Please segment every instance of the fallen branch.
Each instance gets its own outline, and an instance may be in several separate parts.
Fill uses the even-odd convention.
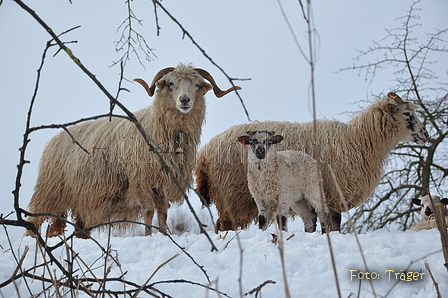
[[[276,284],[276,282],[272,280],[266,280],[261,284],[250,291],[244,294],[245,296],[249,295],[253,295],[251,294],[255,293],[255,297],[257,297],[258,294],[265,285],[270,284]]]

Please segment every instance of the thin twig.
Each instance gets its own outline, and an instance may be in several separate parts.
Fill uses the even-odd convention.
[[[146,281],[136,292],[133,296],[133,297],[137,297],[138,295],[145,286],[146,288],[146,286],[155,274],[164,266],[168,263],[170,262],[174,259],[179,256],[179,253],[176,253],[176,254],[166,261],[158,266],[156,269],[150,276]]]

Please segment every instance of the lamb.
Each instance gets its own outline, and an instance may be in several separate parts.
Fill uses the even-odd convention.
[[[206,71],[189,65],[179,64],[176,68],[171,67],[160,70],[155,76],[150,86],[143,79],[134,79],[144,87],[150,97],[155,94],[154,101],[150,106],[137,111],[134,115],[145,131],[160,147],[164,154],[176,165],[177,171],[165,160],[179,182],[181,187],[174,186],[173,179],[164,168],[154,152],[150,150],[141,134],[133,123],[124,118],[100,119],[75,125],[69,129],[71,135],[89,154],[73,142],[67,133],[61,132],[50,140],[45,149],[41,158],[35,191],[29,204],[29,212],[34,214],[47,213],[57,215],[64,219],[71,215],[79,231],[115,220],[125,219],[135,221],[143,217],[145,224],[151,225],[155,209],[158,214],[158,227],[161,232],[166,233],[167,209],[173,204],[180,204],[183,199],[182,195],[192,182],[196,153],[206,112],[205,94],[212,89],[217,97],[221,97],[232,91],[242,89],[237,86],[224,91],[219,89],[212,76]],[[53,217],[47,231],[47,236],[51,237],[63,234],[66,222]],[[31,216],[27,218],[39,230],[42,224],[49,216]],[[151,229],[147,226],[146,235],[151,234]]]
[[[416,198],[411,201],[416,205],[421,206],[421,214],[423,221],[418,223],[412,230],[417,231],[430,229],[437,228],[437,224],[435,220],[433,212],[434,208],[431,203],[429,195],[425,195],[421,200]],[[448,199],[444,198],[442,199],[438,196],[431,196],[433,201],[436,205],[440,204],[444,204],[444,205],[448,204]],[[447,227],[448,225],[448,209],[445,208],[443,216],[444,216]]]
[[[341,214],[359,205],[369,197],[380,180],[385,162],[391,150],[400,142],[413,142],[424,145],[428,138],[428,133],[415,113],[416,107],[412,102],[405,102],[395,93],[390,92],[387,97],[378,99],[347,123],[327,119],[316,120],[317,136],[315,141],[313,136],[314,128],[313,121],[304,123],[267,121],[236,125],[217,135],[198,151],[198,162],[195,172],[198,191],[204,204],[208,205],[215,202],[219,217],[216,223],[216,230],[234,230],[238,228],[246,228],[257,218],[258,210],[247,186],[247,154],[242,154],[240,147],[230,142],[247,131],[261,129],[273,130],[283,135],[288,142],[283,142],[281,150],[293,149],[303,151],[319,158],[325,196],[329,212],[331,230],[337,232],[340,228]],[[347,202],[347,208],[343,203],[332,176],[332,170]],[[314,155],[313,146],[317,149]]]
[[[248,187],[255,201],[258,211],[258,223],[260,229],[265,230],[276,214],[279,227],[287,232],[287,216],[291,209],[302,218],[305,226],[305,232],[316,232],[316,212],[319,217],[323,232],[325,232],[323,215],[329,211],[322,212],[320,197],[319,181],[316,162],[310,155],[299,151],[277,151],[276,145],[284,139],[282,135],[274,135],[273,131],[259,130],[255,131],[248,131],[246,135],[238,137],[238,141],[245,147],[250,144],[247,157],[247,175]]]

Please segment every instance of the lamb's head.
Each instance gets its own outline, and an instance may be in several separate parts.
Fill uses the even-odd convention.
[[[422,123],[417,116],[416,111],[416,107],[413,103],[409,102],[405,102],[396,94],[390,91],[387,96],[390,101],[385,105],[385,109],[387,113],[399,116],[398,121],[400,121],[403,125],[402,133],[400,135],[400,142],[414,142],[418,144],[424,144],[428,140],[429,136],[427,131]]]
[[[425,196],[421,199],[414,198],[412,201],[415,205],[421,206],[421,215],[423,220],[429,220],[433,213],[434,208],[433,207],[430,200],[429,195],[428,195],[426,196]],[[448,199],[446,198],[441,199],[439,196],[432,195],[434,196],[431,196],[434,203],[437,204],[448,204]]]
[[[244,147],[249,144],[252,151],[258,159],[264,159],[266,156],[269,149],[271,145],[279,143],[283,140],[283,136],[279,135],[273,135],[276,134],[272,131],[260,130],[255,131],[248,131],[247,133],[248,135],[238,137],[238,141],[242,143]]]
[[[150,87],[143,79],[133,79],[142,85],[150,96],[154,95],[156,86],[161,94],[166,94],[172,99],[172,103],[165,103],[173,106],[183,113],[188,113],[195,107],[195,101],[201,101],[203,102],[196,105],[204,105],[204,100],[203,96],[210,90],[213,89],[215,94],[219,98],[234,90],[241,90],[241,87],[237,86],[232,87],[225,91],[223,91],[218,87],[213,78],[208,72],[202,69],[195,68],[190,64],[186,65],[180,64],[175,68],[171,67],[160,70],[155,76]],[[204,81],[204,79],[208,80],[210,84]]]

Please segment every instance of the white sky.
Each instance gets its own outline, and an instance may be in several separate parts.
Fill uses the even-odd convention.
[[[310,74],[309,67],[295,45],[276,1],[247,0],[243,1],[178,0],[162,2],[214,61],[232,77],[252,79],[234,83],[244,88],[240,93],[253,120],[273,120],[308,121],[312,119],[309,90]],[[318,59],[316,69],[317,118],[335,118],[345,122],[349,119],[341,112],[357,110],[354,102],[365,99],[371,93],[377,94],[390,91],[387,87],[394,85],[392,69],[381,72],[371,85],[354,71],[335,73],[340,69],[361,62],[374,61],[377,57],[372,56],[361,61],[353,61],[359,50],[364,50],[388,34],[384,30],[399,27],[401,22],[395,18],[405,15],[413,1],[368,0],[342,0],[338,1],[313,1],[315,27],[319,35]],[[2,143],[0,147],[1,169],[0,190],[0,213],[6,214],[13,210],[13,189],[28,106],[34,89],[36,75],[43,49],[50,37],[32,17],[11,0],[4,0],[0,7],[1,68],[0,75],[0,131]],[[124,1],[70,1],[53,0],[43,2],[25,1],[58,34],[78,25],[82,27],[64,36],[63,41],[78,41],[68,46],[87,68],[115,95],[119,79],[119,66],[108,67],[122,55],[115,52],[114,43],[122,34],[117,29],[127,15],[127,7]],[[107,99],[68,57],[62,52],[53,58],[54,49],[49,52],[43,72],[42,79],[32,118],[32,126],[61,123],[108,112],[109,104]],[[158,11],[161,36],[157,36],[152,1],[134,0],[131,5],[138,19],[143,19],[143,27],[134,22],[134,29],[142,34],[158,58],[151,62],[143,60],[146,71],[133,56],[125,71],[126,78],[142,77],[150,82],[157,70],[183,62],[193,62],[195,66],[209,70],[222,90],[231,86],[223,74],[205,58],[187,37],[182,40],[182,32],[162,11]],[[233,93],[217,100],[211,92],[207,94],[208,104],[206,123],[203,129],[203,143],[227,128],[248,121],[238,99]],[[21,192],[21,206],[26,209],[37,175],[37,165],[45,143],[59,131],[47,130],[32,134],[26,157],[32,163],[25,166]],[[427,0],[419,4],[422,27],[415,28],[417,38],[423,42],[427,39],[424,34],[448,27],[448,0]],[[306,26],[298,1],[283,1],[282,4],[303,48],[307,51]],[[133,112],[150,104],[151,100],[141,86],[126,81],[123,86],[132,92],[122,93],[119,99]],[[441,82],[447,82],[447,58],[434,66]]]

